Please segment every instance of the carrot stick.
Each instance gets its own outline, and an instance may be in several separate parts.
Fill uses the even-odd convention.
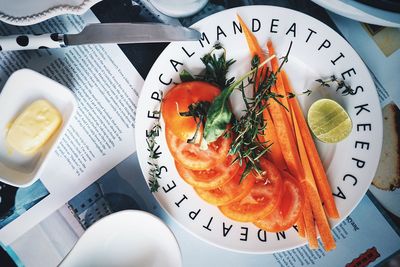
[[[260,56],[260,62],[263,62],[263,60],[261,60],[261,56],[265,56],[255,36],[254,35],[248,28],[240,16],[237,13],[237,17],[242,28],[244,34],[246,38],[247,43],[249,47],[250,53],[252,57],[252,58],[257,55],[259,58]]]
[[[302,213],[299,217],[297,222],[296,223],[299,236],[303,238],[305,237],[305,224],[303,215]]]
[[[283,96],[283,98],[280,98],[280,100],[284,106],[288,109],[289,109],[289,105],[288,100],[285,89],[284,84],[282,80],[281,74],[279,70],[279,65],[278,58],[276,57],[271,60],[271,64],[272,70],[275,73],[276,77],[276,93]],[[272,41],[268,40],[267,45],[268,51],[270,55],[276,54],[273,46]],[[288,118],[290,125],[292,125],[292,120],[290,115],[288,111],[286,114]]]
[[[303,209],[303,215],[305,227],[305,234],[307,238],[309,245],[310,249],[318,249],[318,245],[317,234],[315,224],[309,199],[305,198]]]
[[[281,170],[286,169],[286,165],[284,160],[282,151],[278,141],[277,136],[273,122],[269,113],[266,108],[263,113],[264,120],[267,126],[265,130],[263,135],[260,135],[260,140],[264,142],[268,141],[273,144],[270,148],[269,154],[274,164]],[[246,25],[242,19],[238,14],[237,16],[240,24],[242,28],[244,34],[252,57],[257,56],[259,57],[260,63],[264,61],[266,57],[256,38]],[[263,78],[266,72],[262,70],[257,74],[256,83],[256,88],[258,88],[259,80]]]
[[[260,135],[260,137],[261,141],[265,142],[268,140],[272,144],[269,149],[269,155],[272,161],[278,169],[283,170],[287,168],[278,139],[275,129],[275,127],[269,113],[268,109],[264,109],[263,114],[263,115],[266,125],[263,135]]]
[[[249,29],[246,25],[241,17],[237,14],[237,17],[241,26],[247,42],[250,51],[251,57],[258,56],[259,60],[259,62],[263,62],[266,58],[266,56],[258,42],[256,37],[255,36]],[[256,76],[255,87],[256,88],[258,88],[259,82],[263,77],[265,77],[266,72],[266,68],[262,68],[264,69],[259,70]]]
[[[298,153],[295,139],[294,134],[293,125],[291,121],[290,113],[274,100],[270,99],[268,108],[274,124],[277,137],[282,151],[284,151],[283,156],[286,162],[289,171],[292,175],[296,177],[296,175],[300,182],[302,180],[303,172],[300,160]],[[287,100],[284,86],[280,76],[277,76],[276,86],[272,86],[271,91],[275,93],[282,94],[284,97],[278,100],[283,100],[287,102]],[[275,67],[271,60],[272,69],[276,74],[278,70],[278,62],[276,61]],[[269,41],[267,45],[271,56],[273,51],[272,42]],[[288,103],[286,108],[289,109]]]
[[[288,120],[286,113],[287,112],[280,104],[273,100],[270,100],[268,108],[275,127],[276,134],[282,151],[284,151],[283,156],[287,165],[289,172],[294,176],[301,182],[303,179],[304,173],[299,156],[295,139],[293,135],[293,131]]]
[[[296,137],[300,156],[304,169],[304,182],[302,183],[303,189],[306,194],[310,204],[315,220],[317,226],[321,237],[322,242],[326,251],[333,250],[336,246],[324,209],[322,205],[320,197],[315,183],[313,174],[303,141],[296,116],[292,116]]]
[[[296,98],[293,98],[288,101],[293,112],[299,126],[301,135],[314,176],[315,182],[317,186],[319,194],[324,204],[325,209],[328,216],[335,219],[339,218],[339,213],[337,209],[327,177],[316,147],[304,117],[300,106]],[[292,89],[285,71],[282,71],[282,76],[285,88],[288,93],[293,93]]]

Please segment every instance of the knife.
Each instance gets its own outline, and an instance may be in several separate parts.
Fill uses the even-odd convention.
[[[196,30],[187,28],[180,26],[175,26],[158,23],[98,23],[87,25],[80,33],[74,34],[68,34],[52,33],[37,35],[27,35],[27,34],[8,36],[0,36],[0,51],[21,50],[27,50],[47,48],[57,48],[75,45],[92,44],[103,44],[114,43],[118,44],[137,43],[155,43],[179,41],[191,41],[200,39],[200,33]]]

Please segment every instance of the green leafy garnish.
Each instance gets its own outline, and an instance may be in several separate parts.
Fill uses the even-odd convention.
[[[354,94],[354,89],[351,88],[344,80],[338,79],[335,75],[331,75],[329,78],[325,79],[320,79],[314,80],[319,83],[321,87],[332,87],[336,86],[336,91],[342,90],[341,91],[341,93],[343,96],[352,95]],[[306,95],[310,95],[312,92],[312,91],[308,89],[307,92],[309,93]]]
[[[231,119],[232,113],[229,107],[228,101],[229,97],[234,90],[247,78],[256,72],[258,68],[260,68],[269,62],[269,61],[276,56],[273,55],[257,66],[259,67],[253,69],[244,75],[238,80],[222,91],[220,95],[215,98],[211,105],[207,115],[207,120],[205,124],[204,131],[204,136],[205,140],[209,143],[216,141],[225,131],[227,126]]]
[[[186,70],[181,71],[180,78],[182,82],[195,81],[202,81],[210,83],[222,89],[227,87],[234,81],[234,77],[227,79],[227,74],[229,69],[231,65],[235,63],[235,60],[231,59],[227,60],[226,57],[226,51],[218,41],[214,46],[212,50],[201,58],[205,68],[202,74],[197,75],[193,76],[191,73]],[[223,50],[221,55],[217,55],[217,50]]]
[[[182,70],[180,74],[180,78],[182,82],[187,82],[194,81],[196,79],[191,73],[184,69],[185,70]]]
[[[150,176],[149,181],[149,185],[151,192],[156,192],[160,186],[158,180],[159,179],[161,178],[160,173],[161,175],[161,170],[159,164],[158,166],[157,160],[160,156],[161,154],[162,153],[158,151],[159,146],[157,144],[156,139],[159,135],[160,129],[161,131],[161,126],[158,121],[157,121],[150,130],[147,134],[147,138],[146,140],[147,146],[147,150],[149,153],[149,157],[148,164],[150,165],[149,176]]]
[[[259,164],[259,159],[267,153],[272,144],[267,141],[260,140],[260,135],[264,135],[265,128],[269,126],[265,124],[263,112],[267,109],[268,101],[272,100],[283,106],[287,111],[287,108],[281,103],[279,99],[285,97],[271,91],[272,86],[275,84],[277,73],[269,72],[266,70],[252,64],[254,72],[249,80],[249,84],[253,86],[254,95],[251,97],[245,96],[245,86],[242,84],[239,89],[241,91],[246,107],[244,115],[233,123],[232,131],[236,134],[231,146],[229,153],[236,156],[235,161],[239,161],[239,163],[245,163],[245,168],[241,177],[241,181],[253,170],[261,176],[262,170]],[[291,43],[287,52],[277,71],[279,72],[285,62],[286,64],[288,57],[292,43]],[[259,75],[259,73],[263,73],[263,75]]]
[[[189,105],[188,110],[189,111],[184,112],[180,112],[181,117],[182,116],[189,116],[193,117],[196,123],[196,129],[195,133],[193,137],[187,140],[187,143],[194,144],[198,135],[199,130],[201,125],[204,127],[206,119],[207,113],[211,104],[210,102],[206,101],[198,101],[200,102],[193,103]]]

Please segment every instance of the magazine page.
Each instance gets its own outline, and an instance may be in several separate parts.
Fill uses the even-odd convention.
[[[134,126],[136,103],[143,82],[142,78],[117,45],[84,45],[69,48],[10,52],[0,52],[0,88],[2,88],[10,75],[15,71],[22,68],[28,68],[36,71],[58,82],[72,90],[78,102],[78,110],[55,152],[49,159],[42,173],[38,174],[40,178],[36,183],[27,188],[15,188],[0,183],[0,196],[8,201],[2,203],[0,210],[0,242],[8,244],[63,205],[74,196],[135,151]],[[99,22],[94,14],[90,10],[82,16],[66,15],[57,17],[36,25],[25,27],[14,27],[0,22],[0,35],[6,35],[28,33],[48,33],[52,32],[73,33],[79,32],[86,24]]]

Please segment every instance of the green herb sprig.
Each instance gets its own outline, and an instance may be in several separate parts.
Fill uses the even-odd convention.
[[[269,148],[273,144],[268,141],[262,141],[259,136],[263,134],[268,125],[265,124],[263,113],[267,107],[270,100],[274,101],[281,105],[287,110],[287,108],[280,102],[280,98],[285,97],[272,92],[271,89],[276,81],[276,76],[284,64],[288,61],[288,57],[291,49],[292,43],[291,43],[276,73],[271,72],[269,73],[267,69],[260,69],[260,67],[252,64],[255,71],[249,80],[249,83],[253,85],[253,90],[254,94],[251,98],[245,95],[245,87],[243,84],[240,88],[246,107],[244,115],[239,119],[234,121],[232,129],[236,136],[232,142],[229,153],[237,156],[235,160],[245,164],[245,169],[241,177],[241,181],[252,171],[254,171],[261,175],[262,171],[259,165],[259,159],[268,152]],[[259,79],[258,84],[256,82],[257,76]],[[264,74],[259,77],[259,72]],[[252,62],[257,62],[257,60],[253,60]]]
[[[325,79],[319,78],[321,79],[316,79],[315,82],[319,83],[320,88],[321,87],[327,87],[332,88],[336,86],[336,91],[341,91],[342,96],[353,95],[354,95],[354,89],[350,86],[343,80],[338,79],[335,75],[331,75],[329,78]],[[292,98],[298,96],[305,95],[310,96],[313,92],[313,90],[309,89],[306,90],[299,94],[291,93],[288,94],[287,98]]]
[[[161,126],[158,120],[156,122],[147,134],[147,138],[146,140],[147,146],[147,150],[149,153],[149,159],[147,163],[150,165],[149,174],[149,178],[148,182],[150,189],[151,192],[156,192],[160,186],[158,180],[159,179],[161,178],[160,173],[161,175],[161,170],[159,164],[158,166],[157,160],[160,156],[162,154],[158,150],[159,147],[156,141],[156,139],[159,135],[160,134]]]
[[[233,77],[227,79],[227,76],[230,66],[236,62],[232,59],[226,60],[226,50],[221,44],[217,42],[209,53],[205,54],[201,59],[205,67],[203,73],[198,75],[192,75],[189,71],[185,70],[181,71],[180,78],[182,82],[197,81],[202,81],[207,82],[213,84],[221,89],[228,87],[232,84],[235,78]],[[216,51],[223,49],[222,55],[217,55]]]
[[[187,140],[187,143],[194,144],[196,141],[201,125],[204,127],[205,126],[206,118],[211,103],[207,101],[198,101],[200,102],[193,103],[189,105],[188,110],[189,111],[184,112],[180,112],[181,117],[182,116],[188,116],[193,117],[196,123],[196,130],[193,137]]]
[[[273,55],[260,64],[258,67],[251,70],[245,74],[239,79],[223,90],[220,95],[217,96],[212,103],[207,114],[207,120],[205,124],[204,131],[204,137],[207,142],[210,143],[215,141],[225,132],[226,128],[230,121],[232,116],[232,111],[230,110],[228,101],[229,97],[235,89],[242,84],[244,80],[255,73],[258,69],[262,67],[275,57],[275,55]]]

